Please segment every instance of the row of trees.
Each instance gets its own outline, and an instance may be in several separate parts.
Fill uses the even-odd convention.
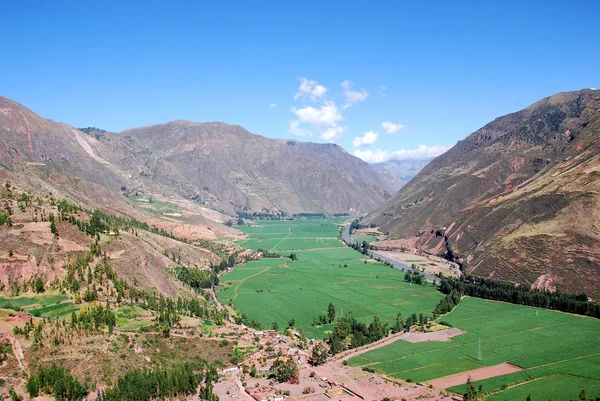
[[[184,365],[166,369],[165,368],[153,370],[143,369],[137,369],[129,371],[123,376],[119,378],[117,383],[100,394],[99,401],[115,401],[119,400],[144,401],[155,399],[170,399],[187,396],[194,394],[201,382],[201,376],[191,364],[185,364]],[[216,371],[213,366],[214,375],[208,374],[205,377],[205,385],[201,390],[201,399],[210,401],[218,399],[212,392],[213,381],[216,380]]]
[[[336,314],[334,305],[330,302],[328,306],[328,309],[326,314],[322,314],[317,318],[313,319],[313,326],[321,326],[326,324],[330,324],[334,322]]]
[[[433,314],[433,318],[436,319],[437,317],[450,312],[460,303],[461,297],[460,293],[453,290],[448,294],[441,300],[439,302],[434,310]]]
[[[489,299],[555,310],[600,318],[600,304],[595,302],[590,302],[586,294],[565,294],[558,291],[554,293],[535,289],[526,284],[519,285],[518,287],[512,284],[468,275],[463,275],[460,279],[452,278],[442,278],[440,285],[440,289],[443,293],[448,294],[455,291],[462,295],[466,295],[485,299]]]
[[[365,241],[364,241],[361,243],[355,242],[350,245],[352,248],[361,253],[364,255],[367,255],[370,248],[369,244]]]
[[[337,322],[329,339],[330,347],[330,352],[333,354],[339,353],[345,349],[344,344],[348,337],[351,337],[350,343],[351,347],[355,348],[380,340],[388,335],[388,327],[386,323],[382,323],[378,316],[374,316],[373,322],[369,324],[359,323],[350,312],[342,317],[338,318]]]

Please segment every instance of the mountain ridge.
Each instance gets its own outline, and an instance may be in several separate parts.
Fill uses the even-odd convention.
[[[111,191],[128,195],[124,202],[136,201],[131,197],[160,198],[169,202],[184,203],[196,212],[209,208],[232,216],[239,211],[274,211],[292,214],[301,212],[362,214],[374,209],[382,200],[391,196],[399,186],[394,178],[378,172],[365,162],[349,154],[338,145],[307,143],[282,139],[271,139],[247,131],[244,127],[221,122],[204,123],[181,120],[135,128],[116,133],[89,127],[85,133],[69,125],[41,117],[13,100],[0,97],[0,130],[7,149],[14,149],[19,155],[18,159],[29,167],[34,166],[79,178],[106,188]],[[164,141],[164,135],[184,135],[176,141]],[[269,156],[268,151],[275,152],[274,156]],[[238,175],[230,173],[237,169]],[[214,162],[203,162],[203,158]]]
[[[448,151],[434,159],[393,197],[366,217],[365,222],[379,225],[394,238],[414,238],[419,247],[440,254],[463,264],[465,271],[482,276],[531,285],[544,285],[564,291],[583,292],[599,297],[598,280],[600,256],[595,247],[600,245],[597,226],[600,221],[595,213],[582,214],[582,207],[597,203],[596,192],[600,187],[596,174],[600,166],[597,161],[600,118],[600,91],[584,90],[557,94],[541,100],[520,111],[498,118],[468,136]],[[577,167],[582,163],[587,167]]]

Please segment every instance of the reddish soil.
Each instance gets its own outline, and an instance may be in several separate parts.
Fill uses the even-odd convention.
[[[457,374],[444,377],[432,380],[426,383],[435,388],[442,389],[460,385],[466,383],[468,378],[474,381],[505,375],[521,371],[524,369],[508,363],[503,363],[498,365],[486,367]]]
[[[533,289],[538,289],[547,291],[551,292],[555,292],[556,290],[556,286],[552,277],[550,274],[544,274],[537,278],[533,285],[532,286]]]

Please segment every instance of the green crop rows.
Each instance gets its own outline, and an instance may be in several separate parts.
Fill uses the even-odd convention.
[[[80,309],[75,305],[66,296],[55,294],[39,294],[41,295],[27,296],[23,296],[8,298],[0,298],[0,307],[17,310],[18,309],[22,309],[36,316],[56,317],[65,318],[69,318],[73,311],[77,311]]]
[[[388,346],[361,355],[350,360],[348,364],[356,366],[370,366],[376,370],[401,379],[410,379],[421,382],[478,368],[508,362],[525,369],[520,372],[488,379],[474,384],[482,384],[485,392],[490,393],[489,400],[525,399],[530,393],[534,399],[576,399],[581,389],[586,389],[588,395],[600,396],[600,320],[558,312],[472,298],[465,298],[455,310],[441,319],[467,332],[446,342],[409,343],[404,341],[398,341]],[[464,385],[449,389],[458,393],[465,393]],[[480,338],[483,360],[477,360]]]

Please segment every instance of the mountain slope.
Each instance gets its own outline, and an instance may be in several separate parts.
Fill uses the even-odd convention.
[[[132,137],[162,160],[166,161],[177,170],[186,181],[198,188],[197,197],[207,204],[230,212],[242,210],[257,211],[277,209],[289,213],[315,212],[334,213],[342,212],[358,214],[370,211],[394,192],[399,187],[395,179],[378,171],[365,162],[347,153],[340,147],[334,144],[318,144],[267,138],[253,134],[238,126],[221,123],[199,123],[184,121],[175,121],[164,124],[132,129],[122,132],[123,136]]]
[[[521,111],[499,118],[470,135],[444,154],[436,158],[385,204],[367,216],[366,222],[378,224],[394,238],[418,236],[417,243],[422,248],[447,255],[464,264],[466,272],[508,281],[533,284],[573,292],[585,292],[596,298],[600,296],[600,244],[598,208],[600,181],[600,91],[584,90],[558,94],[542,100]]]
[[[180,221],[217,227],[216,222],[224,222],[227,217],[207,209],[190,200],[195,191],[169,164],[154,157],[150,151],[139,146],[133,139],[106,132],[83,132],[66,124],[44,119],[16,102],[0,97],[0,154],[2,158],[2,166],[25,185],[42,194],[52,194],[60,198],[65,197],[91,208],[99,208],[112,213],[139,218],[144,211],[152,211],[150,207],[139,208],[141,202],[153,198],[170,203],[181,212]]]

